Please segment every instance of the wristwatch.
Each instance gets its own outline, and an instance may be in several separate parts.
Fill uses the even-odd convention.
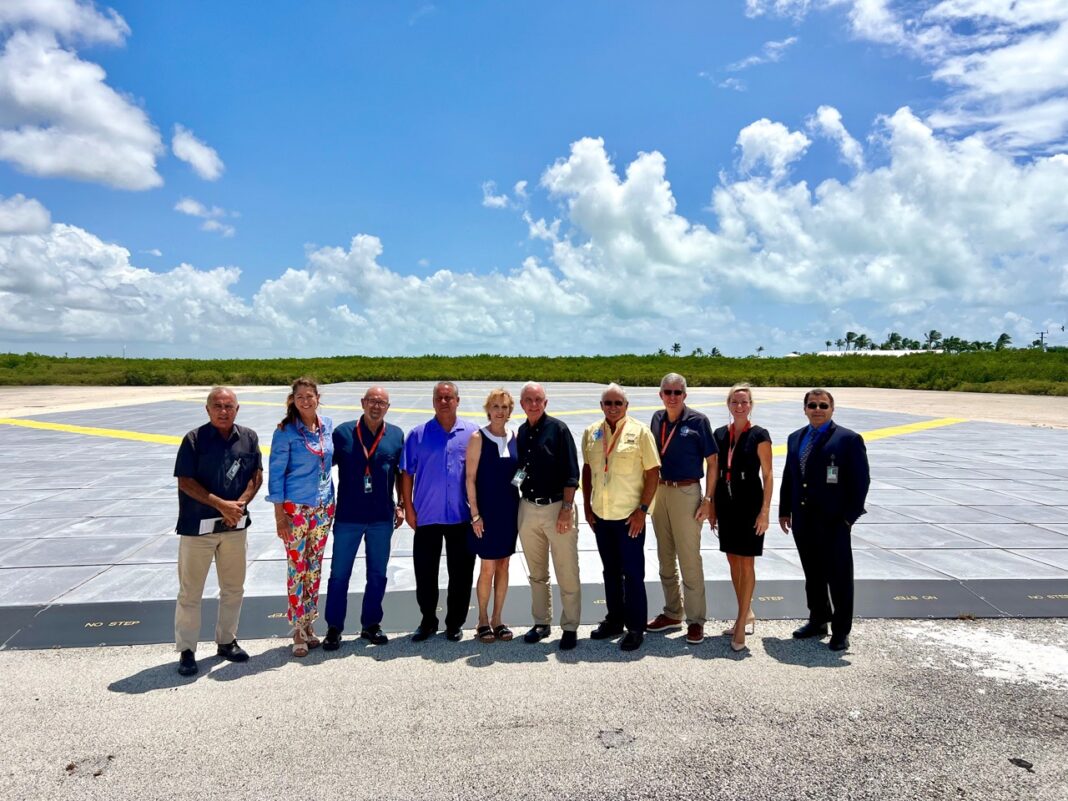
[[[563,502],[562,506],[562,510],[566,511],[570,511],[574,509],[574,502]]]
[[[649,509],[649,505],[647,504],[642,503],[639,508],[640,508],[643,513],[648,513]]]

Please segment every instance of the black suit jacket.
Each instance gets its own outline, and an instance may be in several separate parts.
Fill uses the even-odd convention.
[[[865,511],[864,505],[870,482],[869,467],[863,438],[854,431],[838,426],[832,420],[826,430],[818,434],[807,461],[805,475],[800,472],[800,444],[808,425],[789,435],[786,462],[780,492],[779,516],[793,516],[794,525],[809,523],[823,525],[844,522],[851,526]],[[838,483],[828,482],[828,466],[838,467]]]

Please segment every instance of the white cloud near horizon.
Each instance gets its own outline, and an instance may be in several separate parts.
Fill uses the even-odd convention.
[[[172,140],[172,151],[178,159],[189,164],[197,175],[204,180],[215,181],[221,176],[225,169],[225,165],[215,149],[196,137],[192,131],[179,124],[175,124]]]
[[[651,352],[674,341],[739,354],[763,345],[769,353],[817,349],[851,329],[878,338],[892,329],[913,337],[930,328],[972,339],[992,339],[1005,329],[1022,345],[1034,323],[1064,313],[1068,265],[1068,156],[1037,157],[1024,163],[998,152],[977,136],[956,140],[937,133],[907,107],[877,120],[868,139],[886,158],[878,167],[857,166],[849,181],[826,179],[813,186],[789,176],[804,154],[809,138],[779,123],[761,119],[739,132],[739,170],[710,187],[711,226],[679,213],[663,155],[652,150],[616,167],[600,138],[580,138],[529,187],[557,205],[559,216],[544,218],[522,212],[532,249],[538,250],[509,271],[486,274],[444,269],[423,276],[394,271],[383,260],[384,244],[372,234],[357,234],[346,246],[312,248],[302,261],[242,296],[236,290],[240,269],[232,266],[203,270],[184,264],[162,273],[135,266],[128,251],[75,226],[53,223],[47,231],[0,237],[0,344],[139,341],[159,355],[394,354],[499,352],[540,354]],[[842,120],[836,109],[823,106],[812,116],[822,135],[832,135]],[[224,216],[188,197],[179,202],[207,222]]]

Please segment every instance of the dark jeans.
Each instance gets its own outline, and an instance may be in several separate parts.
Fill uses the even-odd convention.
[[[816,623],[831,622],[832,634],[844,637],[851,631],[854,603],[854,584],[850,529],[844,521],[794,520],[794,538],[805,576],[805,588],[810,620]]]
[[[612,626],[624,626],[631,632],[644,633],[648,615],[647,598],[644,580],[645,570],[644,546],[646,531],[644,526],[637,537],[629,537],[627,520],[603,520],[595,516],[594,529],[598,550],[602,561],[607,613],[605,620]]]
[[[416,580],[416,596],[422,617],[421,626],[434,629],[438,627],[437,609],[439,596],[438,577],[443,541],[445,546],[448,576],[447,605],[445,621],[446,629],[457,630],[463,628],[467,618],[470,605],[475,557],[468,549],[467,538],[470,524],[466,522],[457,524],[436,524],[416,527],[413,548],[413,558]]]
[[[325,615],[328,625],[343,630],[347,611],[349,585],[354,562],[361,542],[366,536],[366,582],[362,605],[361,624],[363,628],[379,625],[383,617],[382,601],[385,593],[387,578],[386,574],[393,530],[393,521],[377,523],[334,523],[331,569],[328,583]]]

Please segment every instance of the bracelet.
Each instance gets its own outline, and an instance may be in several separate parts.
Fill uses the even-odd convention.
[[[479,522],[482,518],[481,514],[477,514],[472,517],[471,522],[473,524]]]
[[[574,502],[564,502],[562,505],[562,510],[566,511],[570,511],[574,509]]]
[[[704,502],[711,502],[713,501],[713,497],[711,496],[705,496],[703,499]]]

